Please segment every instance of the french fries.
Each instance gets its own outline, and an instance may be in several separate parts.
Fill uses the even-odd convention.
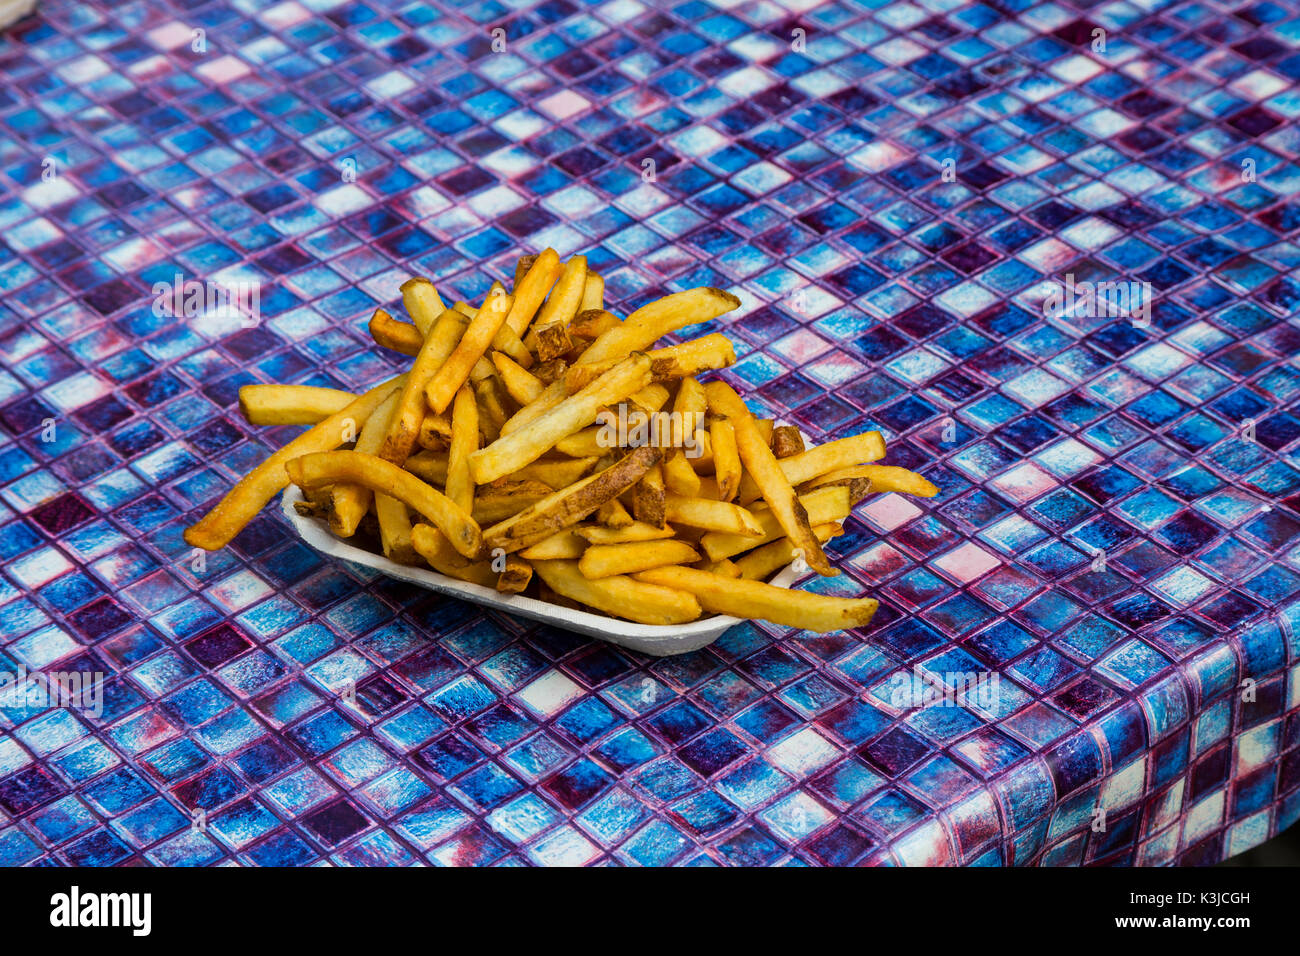
[[[214,508],[184,532],[187,543],[211,550],[224,546],[288,483],[301,488],[300,516],[326,522],[337,536],[377,544],[393,561],[427,567],[456,580],[651,625],[679,626],[707,614],[728,614],[818,632],[866,625],[877,602],[793,591],[764,583],[785,566],[834,575],[822,544],[837,535],[856,502],[869,492],[934,497],[938,488],[905,468],[875,464],[887,450],[879,432],[866,432],[810,447],[797,428],[754,416],[731,386],[712,375],[736,362],[735,348],[720,332],[669,345],[658,340],[687,326],[711,321],[740,305],[738,297],[712,287],[688,289],[645,303],[620,320],[604,303],[604,282],[579,254],[562,261],[554,249],[519,259],[511,289],[496,281],[478,307],[449,296],[450,309],[427,278],[415,277],[400,286],[407,322],[377,308],[368,325],[376,345],[411,358],[410,371],[357,395],[338,389],[296,385],[248,385],[240,390],[240,409],[251,425],[303,425],[309,428],[243,477]]]

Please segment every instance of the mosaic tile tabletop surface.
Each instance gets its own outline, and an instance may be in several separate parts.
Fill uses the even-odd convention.
[[[16,675],[55,671],[105,675],[99,715],[9,695],[0,708],[0,862],[11,864],[617,863],[632,864],[1208,864],[1264,841],[1300,816],[1298,414],[1300,8],[1293,3],[768,2],[434,4],[363,2],[42,2],[42,12],[0,38],[0,664]],[[364,323],[413,271],[468,300],[544,245],[589,256],[617,309],[701,283],[736,290],[745,305],[718,323],[743,353],[728,375],[758,408],[799,424],[818,441],[875,426],[891,437],[890,462],[919,469],[944,489],[937,500],[870,497],[831,549],[843,576],[807,585],[832,593],[874,592],[883,607],[870,629],[822,636],[746,624],[700,653],[654,661],[326,562],[295,539],[274,509],[197,568],[180,529],[293,429],[253,429],[235,411],[237,387],[262,380],[360,387],[392,374],[399,361],[369,345]],[[257,326],[155,316],[151,288],[176,277],[262,282]],[[1043,282],[1067,276],[1151,283],[1151,320],[1042,313]],[[969,706],[894,707],[891,681],[916,673],[996,673],[996,694]]]

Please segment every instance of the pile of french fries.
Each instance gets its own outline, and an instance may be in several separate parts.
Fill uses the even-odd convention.
[[[675,625],[722,613],[820,632],[866,625],[877,608],[876,600],[834,597],[772,586],[765,581],[790,564],[835,576],[822,545],[837,535],[854,505],[871,491],[935,496],[932,483],[906,469],[872,464],[886,454],[881,434],[871,431],[807,448],[798,429],[754,416],[728,383],[701,377],[735,363],[735,349],[721,333],[655,348],[666,334],[717,318],[740,305],[736,296],[710,287],[669,294],[621,318],[604,309],[604,282],[579,255],[564,262],[549,249],[519,261],[511,291],[496,282],[478,308],[462,301],[446,307],[428,278],[412,278],[400,288],[409,323],[377,310],[368,326],[377,345],[414,357],[409,370],[361,394],[302,385],[251,385],[240,389],[240,409],[251,424],[312,426],[244,477],[212,510],[184,533],[189,545],[210,550],[225,546],[289,482],[303,490],[299,512],[325,520],[337,537],[365,539],[397,563],[424,565],[457,580],[653,625]]]

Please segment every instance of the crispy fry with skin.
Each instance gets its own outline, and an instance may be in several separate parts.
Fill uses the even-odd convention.
[[[637,521],[663,528],[666,522],[666,487],[661,468],[657,465],[648,470],[640,481],[636,484],[633,494],[633,506],[632,511]]]
[[[574,532],[577,536],[592,544],[613,544],[667,539],[672,537],[675,533],[671,527],[660,528],[641,522],[635,522],[616,528],[608,526],[586,525],[575,527]]]
[[[535,324],[524,341],[525,346],[530,349],[540,362],[546,363],[563,356],[573,348],[573,343],[563,322],[555,321],[544,324]]]
[[[724,382],[714,381],[705,388],[711,410],[731,421],[736,435],[738,452],[747,474],[751,476],[779,522],[811,568],[824,576],[834,576],[838,573],[829,563],[818,541],[812,533],[808,515],[768,445],[763,442],[754,423],[753,417],[734,390]]]
[[[369,323],[369,330],[376,343],[383,347],[411,356],[417,355],[425,338],[415,325],[395,319],[382,309],[376,309]]]
[[[736,358],[734,347],[724,335],[716,333],[646,352],[652,363],[652,380],[661,383],[693,376],[709,370],[724,368],[734,364]],[[574,365],[565,374],[565,386],[571,391],[582,387],[613,364],[615,359]]]
[[[508,555],[505,561],[505,568],[498,577],[495,586],[498,591],[504,593],[521,593],[526,589],[532,578],[533,572],[531,564],[517,555]]]
[[[809,489],[832,484],[850,484],[857,479],[867,479],[872,493],[886,493],[893,492],[928,498],[936,496],[940,490],[934,484],[920,475],[907,469],[896,466],[860,465],[824,473],[806,483]]]
[[[665,496],[664,509],[666,522],[676,525],[684,525],[711,531],[749,536],[755,538],[762,536],[763,530],[752,513],[739,505],[695,497],[685,497],[669,491]]]
[[[779,460],[779,467],[791,485],[801,485],[826,472],[879,459],[885,455],[885,443],[879,432],[871,431],[822,444],[792,457]],[[742,480],[738,496],[740,503],[746,504],[759,497],[758,487],[747,474]]]
[[[274,453],[240,480],[209,512],[184,532],[184,540],[193,547],[214,550],[221,548],[237,535],[268,502],[289,483],[285,470],[285,462],[304,454],[332,450],[355,438],[357,431],[391,392],[404,386],[407,375],[401,375],[369,390],[343,409],[323,420]]]
[[[579,313],[603,309],[604,281],[600,275],[588,270],[586,273],[583,291],[579,307]]]
[[[515,284],[513,299],[505,324],[519,337],[523,338],[547,295],[560,277],[561,269],[558,253],[548,248],[538,255]]]
[[[531,480],[509,481],[504,479],[479,488],[474,503],[473,517],[482,526],[493,524],[515,515],[551,494],[553,489],[539,481]]]
[[[608,330],[620,324],[620,319],[602,308],[582,311],[570,324],[569,331],[571,338],[590,341],[595,339]]]
[[[534,461],[561,439],[591,424],[602,407],[621,401],[645,385],[649,376],[649,360],[638,352],[578,393],[567,398],[526,427],[502,436],[492,444],[471,456],[471,470],[476,483],[484,484]]]
[[[731,501],[735,498],[742,479],[742,470],[736,443],[734,428],[730,421],[723,419],[716,419],[711,423],[709,431],[713,456],[713,465],[719,500]]]
[[[468,379],[477,362],[482,359],[498,330],[505,321],[513,300],[506,294],[491,296],[470,322],[452,352],[428,382],[425,392],[429,407],[438,413],[446,411],[458,390]]]
[[[533,266],[538,258],[538,254],[528,254],[520,257],[517,261],[513,279],[514,288],[517,290],[519,286],[528,272]]]
[[[396,498],[426,518],[445,534],[458,553],[469,558],[477,558],[483,550],[483,534],[474,519],[443,494],[400,467],[382,458],[353,451],[327,451],[307,454],[292,458],[283,465],[294,484],[306,489],[341,481],[361,483],[380,493]]]
[[[446,307],[433,285],[426,277],[415,277],[402,284],[400,288],[405,308],[422,339],[427,338],[437,319],[446,311]]]
[[[796,426],[782,425],[774,427],[770,443],[774,456],[779,459],[789,458],[804,451],[805,445],[802,436]]]
[[[714,532],[706,533],[701,540],[701,544],[710,560],[720,560],[771,542],[785,536],[785,532],[777,518],[768,505],[753,505],[750,511],[764,533],[758,538]],[[801,496],[800,501],[807,513],[812,524],[839,521],[847,517],[853,504],[848,486],[833,486],[812,491]]]
[[[667,567],[636,573],[636,580],[692,593],[706,611],[746,618],[761,618],[783,626],[824,633],[859,627],[868,623],[878,607],[876,599],[849,599],[781,588],[755,581],[728,578],[691,568]]]
[[[241,387],[239,391],[239,405],[241,413],[250,424],[262,426],[295,425],[313,425],[344,409],[358,397],[353,394],[339,389],[301,385],[254,384]]]
[[[661,453],[659,449],[646,447],[634,450],[611,466],[555,492],[516,515],[487,529],[483,535],[487,548],[501,548],[509,553],[520,550],[575,524],[599,508],[605,501],[616,497],[639,480],[649,467],[657,461]]]
[[[565,529],[517,553],[522,557],[529,560],[577,560],[587,548],[587,542],[576,534],[574,529]]]
[[[426,414],[425,387],[453,350],[468,320],[456,310],[446,310],[439,316],[430,332],[426,337],[407,377],[399,403],[393,414],[380,454],[386,460],[400,465],[409,456],[417,442],[421,424]]]
[[[332,532],[341,537],[351,537],[370,507],[373,499],[371,489],[361,484],[340,482],[335,484],[332,489],[329,523]],[[367,420],[356,441],[354,450],[366,454],[377,454],[387,432],[388,423],[400,397],[400,390],[394,389]]]
[[[739,576],[752,580],[765,580],[777,571],[791,564],[795,558],[795,548],[788,538],[781,538],[775,541],[753,550],[735,560],[734,565],[738,570]],[[837,521],[813,525],[813,531],[820,542],[825,543],[840,533],[842,527]]]
[[[474,484],[470,476],[469,455],[478,449],[479,432],[478,409],[472,390],[463,385],[456,394],[452,414],[452,432],[447,461],[447,472],[445,482],[445,494],[465,512],[472,513],[474,506]]]
[[[451,438],[451,425],[450,418],[446,415],[436,415],[427,412],[421,423],[417,439],[417,443],[421,449],[437,451],[445,451],[449,446]]]
[[[650,541],[591,546],[583,553],[578,565],[583,576],[589,579],[604,578],[619,574],[627,574],[667,565],[684,564],[698,560],[700,556],[690,544],[675,540],[655,540]]]
[[[491,359],[509,395],[522,407],[535,400],[545,388],[544,384],[510,356],[495,350],[491,355]]]
[[[649,584],[621,575],[589,581],[581,574],[576,561],[540,561],[534,563],[535,572],[556,593],[608,614],[642,623],[662,626],[685,623],[697,619],[700,614],[700,605],[693,596],[680,590]]]

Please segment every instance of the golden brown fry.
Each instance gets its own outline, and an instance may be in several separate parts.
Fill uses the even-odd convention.
[[[700,556],[688,543],[675,540],[655,540],[602,545],[593,545],[584,552],[579,560],[579,571],[588,579],[604,578],[620,574],[630,574],[635,572],[668,565],[683,564],[698,560]]]
[[[544,459],[536,461],[514,473],[513,477],[520,479],[534,479],[547,485],[554,491],[571,485],[589,472],[598,459],[594,456],[575,459]]]
[[[791,564],[795,558],[795,548],[788,538],[784,537],[751,551],[735,560],[734,565],[738,570],[739,576],[752,580],[765,580],[777,571]],[[813,530],[819,541],[824,543],[840,533],[841,525],[837,522],[827,522],[814,525]]]
[[[786,535],[775,515],[766,504],[756,504],[749,509],[764,532],[759,538],[713,532],[706,533],[701,540],[701,544],[710,560],[720,560],[771,542]],[[848,486],[832,486],[812,491],[800,496],[800,501],[807,513],[812,525],[841,520],[848,516],[853,504]]]
[[[437,413],[443,412],[451,403],[457,391],[470,377],[471,372],[486,352],[498,330],[505,321],[513,300],[509,295],[500,294],[490,297],[465,329],[451,354],[439,367],[426,386],[425,394],[429,407]]]
[[[498,351],[491,353],[491,359],[508,393],[522,407],[535,400],[546,387],[543,383],[512,358]]]
[[[342,481],[361,483],[380,493],[385,493],[403,502],[430,521],[445,534],[457,552],[468,558],[477,558],[483,550],[483,538],[481,530],[473,518],[443,494],[400,467],[382,458],[353,451],[327,451],[311,453],[292,458],[283,465],[293,483],[305,489]]]
[[[488,548],[501,548],[508,552],[518,551],[578,522],[596,510],[606,501],[617,496],[637,482],[661,455],[660,449],[647,447],[635,450],[609,467],[552,494],[516,515],[487,529],[483,537]]]
[[[437,319],[446,311],[446,307],[430,281],[423,277],[415,277],[402,284],[400,288],[404,305],[422,339],[427,338]]]
[[[375,491],[373,501],[374,510],[378,521],[382,548],[385,556],[397,563],[404,564],[416,563],[417,554],[412,544],[412,524],[407,506],[402,500]],[[348,454],[347,452],[332,454]]]
[[[483,484],[514,471],[537,459],[561,439],[591,424],[602,407],[622,400],[645,385],[649,376],[649,360],[638,352],[581,391],[567,398],[526,427],[502,436],[490,445],[471,456],[471,470],[476,483]]]
[[[581,311],[569,326],[570,338],[590,341],[595,339],[608,330],[620,324],[621,320],[603,309]]]
[[[870,431],[812,447],[804,452],[779,461],[779,467],[791,485],[801,485],[826,472],[865,462],[877,460],[885,455],[885,443],[879,432]],[[742,480],[738,496],[740,503],[747,504],[759,497],[758,487],[747,474]]]
[[[407,377],[401,398],[394,412],[379,457],[400,465],[412,451],[417,441],[426,412],[425,387],[453,350],[468,320],[456,310],[445,310],[426,337]]]
[[[695,375],[705,371],[727,367],[735,363],[736,357],[733,346],[724,335],[716,333],[646,352],[652,363],[652,380],[660,383]],[[582,387],[615,363],[615,359],[576,364],[565,373],[565,387],[572,391]]]
[[[471,478],[469,466],[469,455],[478,450],[479,432],[478,407],[471,389],[462,385],[455,397],[452,414],[452,432],[447,461],[447,472],[445,482],[445,494],[464,511],[474,513],[474,484]]]
[[[663,466],[665,483],[668,490],[684,498],[695,498],[699,496],[701,482],[699,477],[679,449],[673,449]]]
[[[524,336],[547,295],[560,277],[561,269],[559,258],[555,250],[548,248],[536,257],[524,274],[515,284],[513,301],[505,323],[520,339]]]
[[[585,312],[603,309],[604,281],[600,275],[588,270],[586,274],[583,292],[578,310],[579,314]]]
[[[534,327],[555,326],[562,332],[577,314],[585,289],[587,270],[586,256],[574,255],[566,262],[558,280],[555,284],[535,320]]]
[[[596,514],[597,523],[607,528],[616,529],[628,526],[634,523],[631,515],[617,498],[612,498],[602,505]]]
[[[531,564],[516,555],[508,555],[505,560],[505,566],[498,578],[495,585],[497,590],[503,593],[521,593],[526,589],[532,578],[533,572]]]
[[[729,559],[724,559],[714,562],[706,559],[696,563],[693,567],[699,570],[718,575],[725,578],[738,578],[743,576],[736,564]]]
[[[577,535],[575,529],[570,528],[558,532],[519,552],[520,557],[530,560],[575,560],[581,557],[587,546],[588,542]]]
[[[745,508],[731,503],[695,497],[684,497],[670,491],[665,495],[664,510],[666,521],[675,525],[683,525],[722,533],[743,535],[755,538],[762,536],[763,529],[753,514]]]
[[[657,412],[667,401],[669,397],[668,389],[662,384],[653,383],[647,385],[629,397],[628,401],[647,415]]]
[[[445,451],[449,446],[451,438],[451,426],[450,417],[445,414],[436,415],[427,412],[421,423],[417,439],[417,444],[422,450]]]
[[[587,364],[604,360],[621,358],[631,352],[645,350],[663,336],[687,325],[708,321],[739,306],[740,300],[735,296],[722,290],[703,287],[671,294],[637,309],[623,322],[601,334],[583,354],[578,364]]]
[[[560,382],[568,367],[567,360],[560,358],[539,363],[533,367],[533,372],[538,380],[547,386]]]
[[[782,425],[774,427],[770,442],[770,446],[775,457],[779,459],[788,458],[805,451],[805,445],[801,434],[796,426]]]
[[[776,587],[761,582],[729,578],[691,568],[666,567],[636,573],[636,580],[692,593],[706,611],[746,618],[761,618],[780,625],[823,633],[863,626],[868,623],[878,607],[876,599],[848,599]]]
[[[713,455],[713,464],[719,499],[725,501],[731,501],[735,498],[742,479],[742,470],[737,448],[734,427],[730,421],[723,419],[714,419],[709,430]]]
[[[827,472],[805,483],[809,489],[832,484],[850,484],[856,480],[865,479],[870,482],[870,493],[885,493],[894,492],[929,498],[938,495],[939,489],[934,484],[919,474],[897,466],[860,465]]]
[[[333,485],[329,520],[331,531],[340,537],[351,537],[370,507],[373,499],[371,490],[365,485],[341,482]],[[377,454],[387,433],[389,421],[400,397],[400,390],[395,388],[367,420],[355,444],[354,450],[366,454]]]
[[[418,353],[425,337],[415,325],[397,320],[382,309],[376,309],[369,323],[369,330],[376,343],[383,347],[408,355],[414,356]]]
[[[266,426],[291,425],[312,425],[344,409],[358,397],[353,394],[339,389],[302,385],[254,384],[241,387],[239,391],[239,405],[241,413],[250,424]]]
[[[658,528],[650,524],[635,522],[619,527],[591,525],[583,525],[574,528],[574,534],[592,544],[610,544],[667,539],[672,537],[675,533],[671,527]]]
[[[738,452],[747,474],[752,477],[774,514],[809,566],[824,576],[834,576],[838,573],[829,563],[811,529],[809,517],[769,446],[762,441],[751,414],[734,390],[723,381],[714,381],[706,387],[710,410],[731,420],[736,436]]]
[[[542,324],[535,324],[523,341],[525,346],[530,349],[540,362],[546,363],[563,356],[573,348],[573,343],[567,331],[565,323],[558,321]]]
[[[473,517],[482,527],[499,522],[519,513],[528,507],[542,500],[552,493],[552,489],[547,485],[535,480],[510,481],[503,479],[478,489],[474,503]]]
[[[661,626],[685,623],[697,619],[700,614],[700,605],[694,597],[682,591],[641,582],[627,576],[616,576],[589,581],[581,574],[576,561],[539,561],[534,564],[535,572],[556,593],[613,616],[620,617],[641,623]]]
[[[633,495],[633,513],[637,521],[646,523],[656,527],[664,527],[666,520],[665,504],[666,488],[661,468],[657,464],[647,471],[635,487]]]
[[[401,375],[369,390],[343,409],[323,420],[274,453],[240,480],[210,511],[184,532],[184,540],[192,546],[210,550],[220,549],[237,535],[270,500],[289,483],[285,470],[285,462],[304,454],[334,449],[355,439],[359,428],[394,389],[399,389],[406,383],[406,375]]]
[[[529,254],[520,257],[516,265],[513,280],[514,287],[516,291],[529,271],[533,266],[539,257],[537,254]]]
[[[449,577],[486,587],[495,588],[499,575],[492,570],[490,561],[467,562],[456,551],[440,531],[426,524],[418,523],[413,526],[411,533],[411,543],[416,552],[436,571]]]

